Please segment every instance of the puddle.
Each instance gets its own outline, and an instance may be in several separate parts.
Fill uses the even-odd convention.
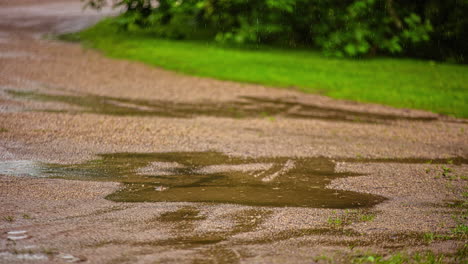
[[[58,255],[57,258],[61,259],[65,262],[71,263],[80,262],[82,261],[82,259],[74,256],[70,254],[66,254],[62,253]]]
[[[28,236],[26,235],[22,235],[18,236],[8,236],[7,239],[13,241],[22,240],[28,238]]]
[[[290,158],[286,157],[270,158],[250,158],[232,157],[216,152],[174,152],[170,153],[120,153],[99,155],[100,159],[89,161],[81,164],[65,165],[35,163],[39,167],[36,171],[40,172],[39,176],[69,179],[96,181],[122,182],[122,188],[114,193],[110,194],[107,198],[113,201],[124,202],[190,202],[227,203],[257,206],[334,208],[346,208],[369,207],[381,202],[386,198],[368,194],[355,192],[329,189],[325,188],[333,179],[359,175],[349,172],[339,173],[335,172],[335,162],[326,158]],[[4,169],[10,167],[6,161],[0,164],[0,172],[5,174]]]
[[[172,211],[164,213],[159,217],[158,218],[159,221],[166,222],[174,222],[179,223],[182,221],[189,221],[204,220],[207,218],[203,216],[198,215],[201,213],[196,209],[191,207],[185,207],[176,211]]]
[[[260,118],[280,116],[291,118],[331,120],[338,121],[363,122],[368,122],[372,123],[395,120],[412,120],[427,121],[436,120],[436,117],[412,117],[351,111],[328,107],[323,107],[315,105],[298,103],[291,99],[279,98],[274,99],[258,97],[240,97],[235,101],[216,103],[217,102],[187,103],[158,100],[142,100],[92,95],[86,95],[80,96],[49,94],[34,92],[15,91],[9,90],[8,93],[15,97],[41,101],[63,103],[83,108],[80,112],[109,115],[126,116],[157,116],[179,118],[191,118],[199,116],[208,116],[238,118]],[[41,110],[45,111],[57,112],[57,110]],[[76,110],[71,110],[67,112],[76,112]]]
[[[233,264],[237,263],[241,263],[242,256],[236,249],[230,248],[223,246],[214,246],[200,252],[202,256],[194,259],[192,263],[194,264],[213,263],[231,263]]]
[[[21,254],[23,253],[17,254],[16,254],[8,252],[0,252],[0,260],[13,261],[44,261],[49,259],[47,255],[43,254],[33,254],[27,253]]]
[[[458,165],[467,163],[467,159],[459,157],[443,159],[407,158],[395,159],[337,158],[332,160],[324,157],[303,158],[273,157],[252,158],[231,157],[218,152],[168,152],[166,153],[125,153],[101,154],[98,159],[79,164],[66,165],[41,163],[28,161],[0,161],[0,174],[11,175],[61,178],[79,180],[120,182],[123,186],[117,192],[110,194],[107,198],[113,201],[124,202],[190,202],[227,203],[257,206],[330,208],[348,208],[369,207],[384,201],[383,197],[362,193],[324,188],[334,179],[360,175],[352,172],[335,172],[336,162],[368,163],[451,164]]]
[[[29,238],[28,234],[27,236],[27,231],[23,230],[19,230],[17,231],[11,231],[7,232],[7,240],[14,241],[23,240]]]
[[[9,160],[7,161],[0,161],[0,174],[20,176],[28,176],[39,177],[44,176],[42,172],[41,173],[41,168],[39,164],[35,162],[27,160]]]
[[[173,224],[173,228],[175,239],[160,241],[160,243],[178,244],[182,244],[189,247],[200,244],[217,244],[220,242],[228,240],[238,234],[252,232],[258,228],[266,219],[272,215],[272,211],[263,209],[245,209],[241,210],[221,216],[222,221],[232,222],[232,226],[230,229],[203,231],[201,232],[196,230],[196,226],[200,227],[200,221],[204,221],[208,218],[200,212],[196,207],[184,207],[175,211],[167,212],[156,219],[160,222],[164,222]]]
[[[10,231],[6,233],[9,235],[22,235],[27,233],[28,232],[24,230],[21,230],[17,231]]]

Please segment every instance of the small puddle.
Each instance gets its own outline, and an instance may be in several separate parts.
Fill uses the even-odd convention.
[[[369,207],[382,202],[385,198],[369,194],[324,188],[334,179],[359,175],[351,172],[339,173],[335,171],[335,163],[331,160],[323,157],[313,158],[290,158],[286,157],[270,158],[250,158],[232,157],[216,152],[174,152],[170,153],[127,153],[101,154],[99,159],[79,164],[67,165],[35,163],[42,176],[69,179],[95,181],[109,181],[122,183],[122,188],[116,192],[109,195],[107,199],[120,202],[194,202],[227,203],[257,206],[292,207],[345,208]],[[14,175],[8,163],[4,162],[0,164],[0,173]]]
[[[40,166],[37,162],[26,160],[9,160],[5,161],[0,161],[0,174],[10,175],[23,176],[42,177],[44,176]]]
[[[237,100],[228,102],[211,102],[189,103],[176,102],[160,100],[145,100],[129,99],[105,96],[89,95],[63,95],[7,90],[9,94],[15,97],[41,101],[64,103],[82,108],[81,112],[109,115],[126,116],[157,116],[179,118],[191,118],[199,116],[208,116],[238,118],[261,118],[279,116],[291,118],[312,119],[357,122],[365,122],[372,123],[396,120],[408,120],[429,121],[436,120],[436,117],[414,117],[351,111],[336,108],[324,107],[296,102],[292,99],[278,98],[250,97],[239,97]],[[48,110],[52,112],[57,112],[57,110]]]

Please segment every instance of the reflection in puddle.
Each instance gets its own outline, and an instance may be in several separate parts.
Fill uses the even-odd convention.
[[[328,158],[248,158],[232,157],[216,152],[174,152],[172,153],[144,153],[136,154],[128,153],[102,154],[99,159],[80,164],[69,165],[45,164],[40,165],[41,176],[71,179],[120,182],[124,184],[120,190],[108,196],[109,200],[125,202],[200,202],[229,203],[258,206],[275,206],[341,208],[351,208],[372,206],[383,201],[383,197],[362,193],[329,189],[325,188],[333,179],[357,175],[352,173],[335,173],[335,163]],[[0,168],[0,173],[4,173],[3,164]]]
[[[35,92],[13,91],[6,91],[13,96],[35,100],[50,102],[56,102],[65,103],[83,108],[82,112],[110,115],[127,116],[156,116],[180,118],[190,118],[198,116],[208,116],[237,118],[281,116],[292,118],[317,119],[341,121],[366,122],[379,122],[395,120],[412,120],[429,121],[437,119],[436,117],[416,117],[402,116],[351,111],[341,109],[300,103],[290,99],[278,99],[258,97],[240,97],[237,101],[223,102],[186,103],[158,100],[145,100],[129,99],[105,96],[89,95],[78,96],[66,95],[48,94]]]
[[[44,176],[38,163],[32,161],[26,160],[11,160],[7,161],[0,161],[0,174],[20,176],[28,176],[39,177]]]

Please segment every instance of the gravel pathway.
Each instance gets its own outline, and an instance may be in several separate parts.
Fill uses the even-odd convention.
[[[80,1],[50,0],[2,0],[0,7],[0,263],[62,263],[66,262],[113,263],[312,263],[322,255],[333,256],[337,262],[347,262],[345,256],[368,251],[383,252],[432,250],[437,253],[451,254],[467,242],[466,237],[431,241],[426,240],[429,233],[446,234],[464,219],[457,216],[467,207],[459,204],[467,187],[468,125],[466,121],[421,111],[342,101],[283,89],[186,76],[138,63],[111,59],[77,44],[59,42],[47,36],[76,30],[93,24],[104,15],[113,15],[108,9],[99,14],[92,11],[82,11]],[[298,186],[314,186],[310,183],[296,183],[311,173],[326,178],[323,185],[337,193],[357,193],[366,198],[375,197],[376,206],[349,209],[302,207],[247,206],[241,198],[232,198],[231,203],[192,203],[166,198],[177,202],[136,202],[127,191],[146,192],[145,184],[160,194],[171,188],[156,183],[151,173],[169,176],[188,172],[204,181],[218,183],[214,177],[221,175],[250,187],[265,184],[294,182]],[[162,182],[182,189],[187,183]],[[90,181],[85,175],[97,175],[103,179]],[[67,179],[47,178],[52,172]],[[127,182],[115,176],[136,177]],[[82,174],[68,173],[70,166]],[[266,204],[266,198],[259,195],[259,203]],[[119,153],[131,153],[127,160]],[[108,163],[109,156],[118,159]]]

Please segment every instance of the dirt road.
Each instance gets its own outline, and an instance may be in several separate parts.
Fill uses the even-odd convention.
[[[111,11],[100,14],[90,11],[82,12],[80,1],[50,1],[2,0],[0,7],[0,263],[59,263],[84,261],[88,263],[308,263],[325,260],[324,255],[342,263],[365,252],[384,253],[430,251],[448,256],[446,260],[459,261],[459,255],[454,255],[466,242],[466,235],[454,235],[453,229],[466,223],[466,205],[462,201],[467,184],[468,128],[466,121],[425,112],[335,100],[316,95],[306,95],[296,91],[185,76],[137,63],[110,59],[78,45],[55,40],[50,36],[86,27]]]

